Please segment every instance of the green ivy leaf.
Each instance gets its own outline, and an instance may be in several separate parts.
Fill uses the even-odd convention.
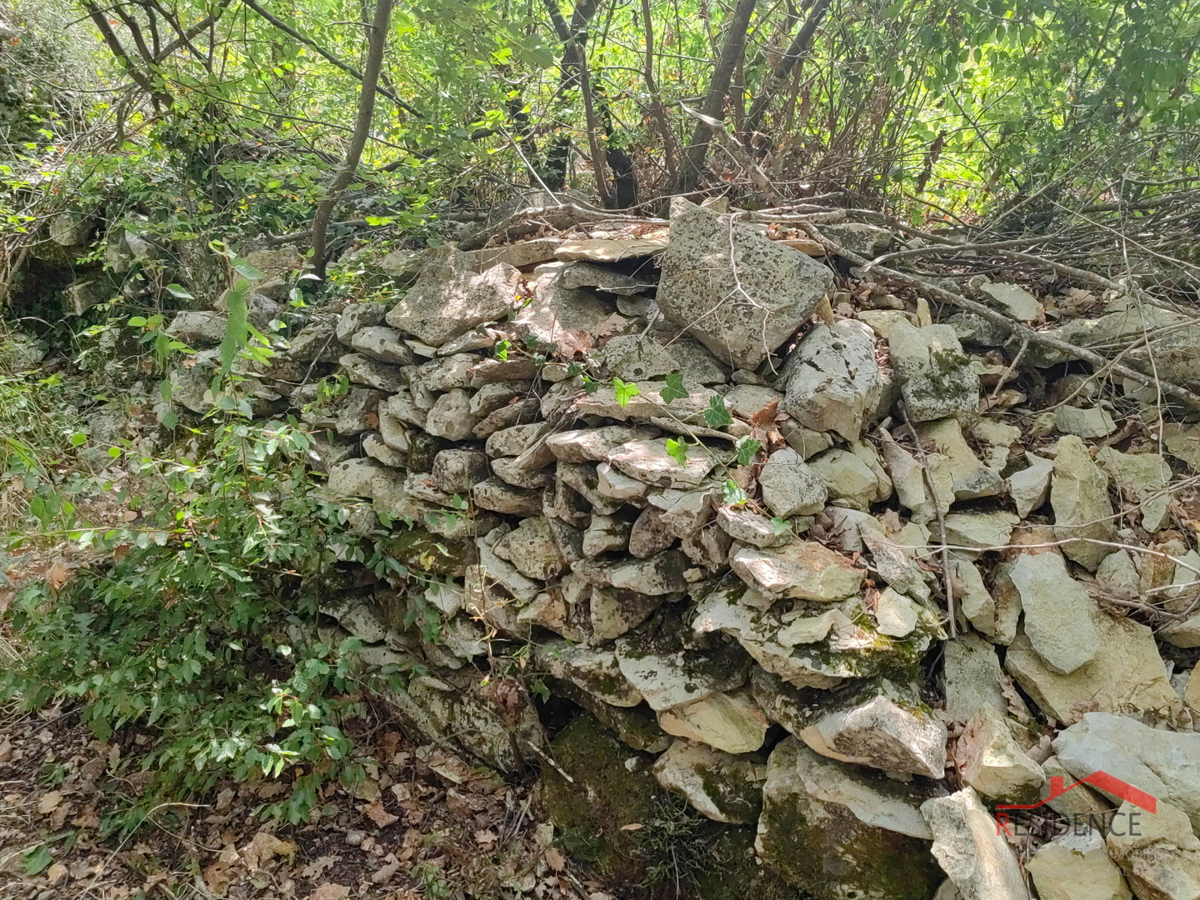
[[[614,378],[613,383],[615,390],[616,401],[621,408],[625,408],[632,398],[641,394],[640,390],[636,384],[629,382],[625,382],[618,378]]]
[[[688,453],[688,447],[685,439],[666,439],[666,451],[681,467],[685,467],[687,463]]]
[[[755,458],[762,448],[762,444],[758,440],[748,437],[743,437],[735,443],[737,454],[736,461],[739,466],[745,466],[750,464]]]
[[[494,358],[503,361],[507,361],[509,357],[509,351],[512,345],[510,341],[506,340],[501,340],[495,345],[494,352]]]
[[[791,523],[786,519],[776,516],[771,519],[771,523],[773,527],[775,534],[782,534],[788,532],[791,528]]]
[[[723,501],[726,506],[741,506],[749,501],[749,496],[739,485],[730,478],[723,484]]]
[[[689,394],[683,384],[681,373],[670,373],[666,379],[666,386],[660,391],[660,395],[663,401],[668,404],[676,399],[688,398]]]
[[[734,420],[725,405],[724,397],[716,395],[711,398],[708,406],[703,415],[705,423],[711,428],[716,429],[733,424]]]

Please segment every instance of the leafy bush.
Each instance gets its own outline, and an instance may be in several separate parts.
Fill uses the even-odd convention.
[[[334,646],[314,640],[318,599],[336,577],[339,537],[331,532],[346,512],[318,497],[306,476],[303,459],[312,442],[291,422],[250,423],[235,418],[218,427],[212,452],[199,462],[141,460],[139,495],[117,495],[139,518],[118,528],[77,530],[69,534],[98,560],[58,586],[39,584],[24,587],[13,605],[16,628],[30,648],[20,667],[0,674],[0,696],[33,708],[57,699],[80,701],[80,715],[102,741],[135,724],[153,737],[141,764],[153,774],[148,787],[111,826],[134,829],[158,799],[206,792],[221,778],[275,777],[295,766],[292,795],[262,812],[294,822],[305,820],[327,779],[355,780],[360,773],[343,723],[363,711],[361,682],[354,665],[355,639]]]

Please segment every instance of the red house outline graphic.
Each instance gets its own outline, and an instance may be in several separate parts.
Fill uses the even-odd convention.
[[[1152,814],[1156,814],[1157,798],[1103,771],[1098,771],[1074,783],[1068,787],[1064,787],[1064,778],[1060,776],[1050,776],[1050,795],[1038,803],[1025,805],[1009,804],[996,805],[997,810],[1008,809],[1023,810],[1036,809],[1082,784],[1086,783],[1132,804]]]

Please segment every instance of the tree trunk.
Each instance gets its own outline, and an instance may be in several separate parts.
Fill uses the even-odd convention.
[[[586,34],[583,30],[598,4],[589,0],[576,8],[572,22],[573,29],[568,27],[560,12],[556,0],[544,0],[545,6],[558,36],[565,46],[562,61],[564,85],[568,83],[568,70],[577,79],[584,104],[585,123],[592,166],[598,194],[603,206],[610,209],[613,201],[604,173],[605,159],[601,149],[586,53]]]
[[[738,0],[730,19],[727,32],[701,112],[705,116],[719,121],[723,120],[725,103],[735,69],[744,49],[750,19],[758,0]],[[689,145],[685,152],[678,178],[672,185],[671,193],[691,193],[700,181],[711,138],[711,127],[698,119]]]
[[[327,260],[327,233],[332,213],[343,192],[353,179],[370,133],[375,105],[375,97],[387,41],[394,0],[377,0],[368,40],[368,54],[363,74],[357,118],[342,168],[329,186],[314,215],[313,226],[311,272],[321,280],[325,279]]]
[[[792,71],[798,61],[807,54],[811,47],[817,28],[828,10],[831,0],[816,0],[807,18],[794,37],[786,53],[782,56],[764,82],[750,109],[745,126],[745,134],[750,135],[759,130],[767,108],[778,92],[785,86]]]

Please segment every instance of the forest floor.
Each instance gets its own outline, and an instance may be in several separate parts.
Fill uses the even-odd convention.
[[[573,866],[553,844],[554,828],[540,820],[532,783],[511,784],[432,747],[416,746],[383,721],[360,721],[358,738],[369,777],[350,790],[332,785],[308,825],[268,827],[255,815],[258,806],[287,790],[286,780],[219,784],[207,801],[163,805],[134,836],[105,835],[105,828],[147,780],[137,757],[147,738],[133,727],[109,742],[97,741],[72,708],[56,706],[28,714],[0,709],[0,900],[78,898],[103,900],[211,898],[300,898],[304,900],[531,897],[548,900],[613,900],[612,895]]]

